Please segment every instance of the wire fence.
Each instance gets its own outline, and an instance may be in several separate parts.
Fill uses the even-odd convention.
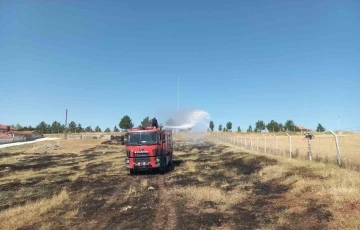
[[[211,137],[246,149],[263,153],[292,158],[308,160],[339,165],[340,167],[360,171],[360,133],[344,133],[336,134],[331,131],[324,133],[316,133],[311,137],[301,134],[273,133],[242,133],[220,132],[211,132]]]

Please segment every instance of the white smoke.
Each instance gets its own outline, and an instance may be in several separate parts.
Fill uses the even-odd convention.
[[[208,112],[201,110],[191,110],[187,111],[183,111],[178,113],[174,115],[174,119],[177,125],[172,126],[166,125],[165,124],[164,128],[173,129],[187,129],[192,128],[198,124],[204,124],[205,121],[210,118],[210,114]]]

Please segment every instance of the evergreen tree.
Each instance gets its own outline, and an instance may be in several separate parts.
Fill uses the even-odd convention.
[[[119,125],[119,127],[124,130],[133,128],[134,124],[132,122],[131,118],[127,115],[126,115],[120,120]]]
[[[229,121],[228,123],[227,121],[226,128],[227,130],[231,131],[232,127],[232,123]]]
[[[144,128],[150,126],[151,126],[152,123],[148,115],[147,117],[145,117],[141,123],[142,124],[138,127],[142,128],[140,127]]]
[[[119,130],[115,124],[113,131],[114,132],[119,132]]]
[[[210,121],[209,127],[211,131],[214,131],[214,122],[212,121]]]
[[[250,125],[247,130],[247,132],[252,132],[253,130],[252,131],[252,126]]]
[[[325,130],[325,129],[319,122],[318,125],[316,129],[316,132],[324,132]]]
[[[264,121],[260,120],[258,120],[255,125],[255,131],[257,132],[261,132],[261,131],[265,130],[266,127]]]

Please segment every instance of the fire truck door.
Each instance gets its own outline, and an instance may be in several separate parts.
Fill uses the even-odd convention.
[[[168,140],[168,136],[165,132],[164,134],[165,138],[166,152],[168,155],[168,150],[169,146],[167,145],[169,145]]]
[[[168,134],[164,135],[166,136],[166,150],[170,152],[171,152],[172,147],[173,149],[172,137],[171,139],[171,134],[166,133]]]

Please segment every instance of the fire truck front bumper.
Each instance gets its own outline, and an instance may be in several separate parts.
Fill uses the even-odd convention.
[[[161,160],[160,156],[156,157],[149,157],[145,159],[146,158],[126,158],[125,161],[127,171],[129,169],[144,170],[160,168],[161,164]],[[154,159],[154,161],[151,160]]]

